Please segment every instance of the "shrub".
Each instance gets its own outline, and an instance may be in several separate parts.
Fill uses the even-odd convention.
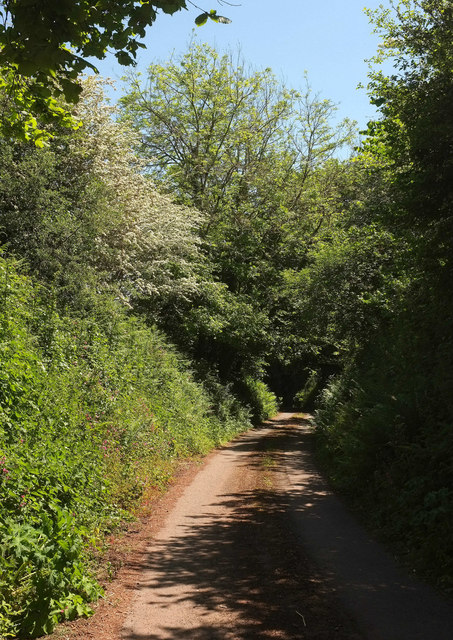
[[[174,461],[181,457],[202,454],[248,426],[248,415],[222,385],[196,383],[187,364],[157,331],[130,316],[111,299],[99,297],[88,313],[68,316],[57,311],[51,291],[36,284],[22,272],[18,262],[0,257],[0,459],[0,637],[31,637],[50,632],[58,621],[91,613],[87,603],[102,593],[89,571],[86,551],[100,536],[126,516],[149,487],[165,484]]]
[[[255,424],[274,416],[278,411],[278,402],[274,393],[268,389],[267,385],[262,381],[249,376],[245,378],[243,397],[244,401],[250,408],[252,419]]]

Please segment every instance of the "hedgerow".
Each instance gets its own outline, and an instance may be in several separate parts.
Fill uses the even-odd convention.
[[[98,543],[104,533],[126,517],[148,487],[162,485],[168,476],[170,462],[183,456],[199,455],[248,426],[248,415],[225,389],[223,398],[212,399],[204,387],[194,381],[187,365],[157,331],[148,327],[121,309],[113,299],[101,297],[90,313],[69,316],[57,311],[51,290],[27,277],[18,261],[0,256],[0,519],[0,637],[31,637],[50,632],[59,621],[90,613],[89,602],[99,597],[103,591],[90,572],[86,549]]]

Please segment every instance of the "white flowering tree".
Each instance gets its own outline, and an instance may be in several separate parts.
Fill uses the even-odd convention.
[[[39,278],[55,287],[66,304],[78,304],[77,299],[93,293],[114,291],[127,304],[141,295],[153,300],[154,307],[182,299],[187,300],[197,291],[203,269],[197,231],[201,218],[196,210],[174,204],[170,197],[159,192],[142,170],[142,164],[133,153],[135,134],[126,126],[115,121],[115,110],[105,102],[102,82],[93,77],[86,80],[81,98],[73,114],[85,123],[77,132],[69,132],[63,128],[53,130],[54,143],[50,149],[37,149],[33,144],[3,140],[0,155],[4,178],[0,184],[0,244],[6,244],[10,252],[26,260],[30,268]]]
[[[161,298],[190,296],[198,289],[202,261],[197,231],[203,216],[194,209],[175,204],[169,196],[159,192],[151,179],[143,171],[143,163],[134,153],[133,149],[138,137],[128,126],[115,120],[115,108],[108,105],[105,100],[102,83],[92,76],[85,81],[81,100],[74,113],[84,124],[79,134],[72,136],[70,144],[71,154],[79,158],[102,186],[103,197],[99,199],[98,205],[104,208],[107,223],[97,239],[97,255],[98,265],[109,281],[117,283],[124,299],[137,294]]]

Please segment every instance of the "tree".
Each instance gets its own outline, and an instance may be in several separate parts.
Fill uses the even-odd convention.
[[[296,232],[300,240],[308,222],[306,202],[307,184],[313,174],[337,149],[351,140],[352,125],[348,121],[335,128],[330,122],[335,109],[331,102],[312,95],[308,86],[303,94],[283,88],[270,70],[247,72],[239,56],[221,55],[207,45],[193,45],[184,55],[163,65],[151,65],[144,84],[140,76],[130,77],[130,91],[122,100],[125,118],[142,134],[140,150],[151,174],[182,202],[196,207],[207,215],[202,235],[217,266],[220,278],[234,291],[248,292],[256,274],[267,269],[283,244],[283,237]]]
[[[239,56],[222,55],[207,45],[193,44],[185,54],[160,65],[152,64],[145,79],[133,74],[129,81],[129,93],[121,100],[124,119],[134,125],[141,138],[139,150],[152,177],[184,204],[194,206],[205,215],[200,231],[204,250],[210,262],[214,278],[228,288],[222,295],[200,299],[200,307],[188,309],[184,322],[192,318],[197,358],[210,353],[218,369],[240,378],[241,363],[262,366],[272,352],[279,359],[290,352],[286,347],[295,328],[290,329],[292,309],[281,296],[285,269],[299,269],[305,264],[308,247],[322,227],[328,223],[338,203],[335,195],[342,171],[341,164],[331,156],[353,138],[353,125],[348,121],[332,126],[335,105],[312,94],[308,85],[300,92],[285,89],[269,69],[254,71],[246,70]],[[227,323],[219,301],[232,313]],[[209,323],[198,323],[197,319],[216,318]],[[182,343],[191,344],[186,334]],[[247,327],[239,319],[248,318]]]
[[[389,56],[395,66],[389,76],[378,70],[372,71],[369,87],[373,103],[379,107],[380,117],[370,124],[361,157],[373,183],[380,182],[383,188],[381,205],[367,195],[338,247],[335,242],[319,251],[310,270],[310,287],[323,282],[329,299],[326,309],[318,308],[316,290],[311,305],[324,316],[321,325],[340,329],[336,342],[358,338],[354,349],[348,349],[344,370],[324,389],[318,419],[335,483],[358,500],[375,528],[380,530],[413,567],[432,577],[438,586],[451,590],[453,579],[451,457],[453,442],[453,358],[451,285],[453,272],[452,216],[453,188],[453,120],[451,106],[453,95],[453,11],[451,3],[440,0],[402,0],[370,14],[383,38],[377,62]],[[368,238],[370,222],[375,229],[374,237]],[[360,223],[360,235],[350,232]]]
[[[453,143],[453,119],[450,107],[453,95],[453,54],[451,44],[453,37],[453,10],[451,3],[440,0],[404,0],[394,5],[394,11],[378,11],[369,13],[376,23],[376,30],[384,35],[383,43],[379,54],[375,59],[377,63],[386,58],[392,59],[396,71],[389,78],[378,70],[371,74],[369,88],[372,101],[380,108],[382,119],[370,124],[370,142],[375,148],[381,144],[381,151],[385,149],[388,165],[395,173],[398,189],[403,189],[409,199],[405,204],[406,215],[411,225],[415,220],[424,224],[438,217],[441,209],[452,198],[453,170],[451,160],[451,150]]]
[[[197,230],[201,222],[201,215],[192,209],[175,204],[170,197],[159,192],[151,180],[142,174],[142,165],[132,152],[137,135],[126,126],[113,120],[115,109],[105,103],[102,83],[91,77],[84,82],[84,90],[73,115],[85,123],[76,133],[62,129],[55,131],[57,143],[50,149],[38,150],[30,143],[4,142],[1,149],[3,173],[0,185],[0,242],[7,244],[9,251],[25,259],[34,273],[58,290],[60,299],[69,304],[78,304],[95,290],[99,293],[113,292],[129,305],[139,296],[152,297],[154,311],[165,304],[177,305],[180,299],[186,300],[196,293],[202,279],[203,259],[200,254]]]
[[[149,67],[146,83],[142,84],[140,76],[131,76],[129,93],[122,101],[128,118],[142,134],[142,152],[148,159],[148,166],[156,177],[165,179],[166,186],[178,196],[208,213],[210,226],[227,198],[232,199],[241,184],[246,186],[246,181],[260,169],[259,161],[264,161],[271,150],[276,150],[282,135],[282,125],[289,116],[289,100],[276,81],[270,69],[248,75],[239,60],[230,55],[220,55],[208,45],[193,45],[186,54],[163,65],[154,64]]]
[[[50,136],[37,125],[57,120],[66,126],[78,126],[76,122],[59,100],[62,95],[67,103],[75,103],[83,89],[78,78],[86,68],[97,69],[86,57],[104,59],[108,50],[113,51],[121,65],[133,65],[138,49],[144,47],[143,40],[146,28],[154,23],[159,10],[171,14],[186,7],[186,0],[122,0],[113,2],[109,0],[66,2],[55,0],[37,3],[32,0],[3,0],[0,4],[0,88],[4,90],[3,112],[0,124],[4,132],[26,140],[33,139],[40,145]],[[213,10],[202,15],[218,22],[229,22]]]

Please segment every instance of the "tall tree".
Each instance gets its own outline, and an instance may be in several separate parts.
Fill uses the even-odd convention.
[[[58,144],[50,149],[38,150],[30,143],[4,141],[1,148],[2,174],[0,181],[0,242],[5,243],[9,252],[26,259],[32,271],[49,284],[57,287],[60,296],[68,302],[80,303],[79,294],[112,289],[129,305],[137,296],[146,295],[152,298],[155,306],[188,298],[198,289],[204,262],[200,254],[197,230],[201,222],[200,213],[174,203],[170,197],[159,192],[149,177],[143,175],[142,164],[133,151],[136,135],[130,128],[113,120],[115,109],[105,103],[102,83],[91,77],[84,82],[84,91],[73,114],[85,124],[76,132],[58,131]]]
[[[451,3],[440,0],[403,0],[394,5],[394,10],[369,12],[376,24],[376,30],[383,35],[383,43],[375,60],[377,64],[387,57],[393,61],[396,72],[389,77],[379,70],[371,74],[369,87],[372,100],[380,109],[382,118],[370,126],[370,143],[385,149],[388,163],[395,173],[398,186],[406,192],[405,210],[410,219],[410,223],[417,220],[426,224],[442,215],[441,211],[452,198],[453,170],[451,159],[451,151],[453,144],[453,120],[451,106],[453,94],[453,53],[451,45],[453,37],[453,10]]]
[[[144,81],[139,75],[130,77],[128,94],[122,99],[124,118],[135,126],[141,137],[140,151],[151,175],[183,203],[197,207],[206,217],[200,231],[204,249],[210,260],[215,278],[228,287],[222,302],[236,324],[225,327],[217,297],[210,309],[225,331],[215,333],[202,331],[204,338],[199,341],[198,353],[210,353],[215,361],[232,362],[227,369],[232,372],[249,360],[244,354],[253,352],[261,363],[271,352],[283,354],[284,335],[294,334],[294,326],[289,329],[293,310],[282,297],[285,269],[299,269],[305,264],[308,247],[322,227],[326,225],[338,206],[337,185],[343,172],[342,164],[331,156],[353,139],[354,126],[349,120],[334,126],[335,105],[314,95],[307,84],[301,92],[285,89],[277,80],[270,69],[251,71],[245,68],[239,56],[220,54],[209,46],[193,44],[185,54],[160,65],[152,64]],[[248,326],[247,331],[240,320],[240,308]],[[193,308],[186,313],[189,318],[194,312]]]
[[[337,484],[357,498],[371,519],[414,567],[433,577],[439,586],[451,590],[453,583],[452,521],[453,499],[451,485],[453,434],[453,339],[452,277],[453,273],[452,215],[453,191],[453,119],[451,106],[453,94],[453,12],[451,3],[440,0],[400,0],[387,10],[382,8],[371,14],[383,39],[377,62],[388,56],[395,66],[390,76],[377,69],[370,76],[371,97],[380,110],[380,118],[370,124],[362,155],[373,182],[381,177],[382,203],[368,196],[353,217],[340,245],[321,248],[311,270],[311,286],[323,283],[331,300],[324,312],[324,326],[339,329],[336,337],[358,337],[356,346],[349,352],[345,370],[325,388],[318,418]],[[367,233],[366,225],[374,230],[374,237],[358,243],[357,224]],[[329,281],[336,283],[335,294],[329,287]]]
[[[144,84],[139,75],[130,78],[130,91],[122,101],[125,117],[135,125],[142,138],[141,151],[153,176],[164,184],[181,202],[195,206],[208,216],[202,233],[219,268],[219,276],[235,291],[245,291],[262,263],[263,270],[285,241],[282,236],[297,232],[300,240],[310,218],[307,214],[307,183],[313,174],[337,149],[351,140],[352,124],[344,121],[337,129],[330,124],[335,108],[332,103],[312,95],[308,87],[302,94],[282,87],[270,70],[251,72],[246,70],[239,56],[221,55],[207,45],[193,45],[184,55],[163,65],[151,65]]]

